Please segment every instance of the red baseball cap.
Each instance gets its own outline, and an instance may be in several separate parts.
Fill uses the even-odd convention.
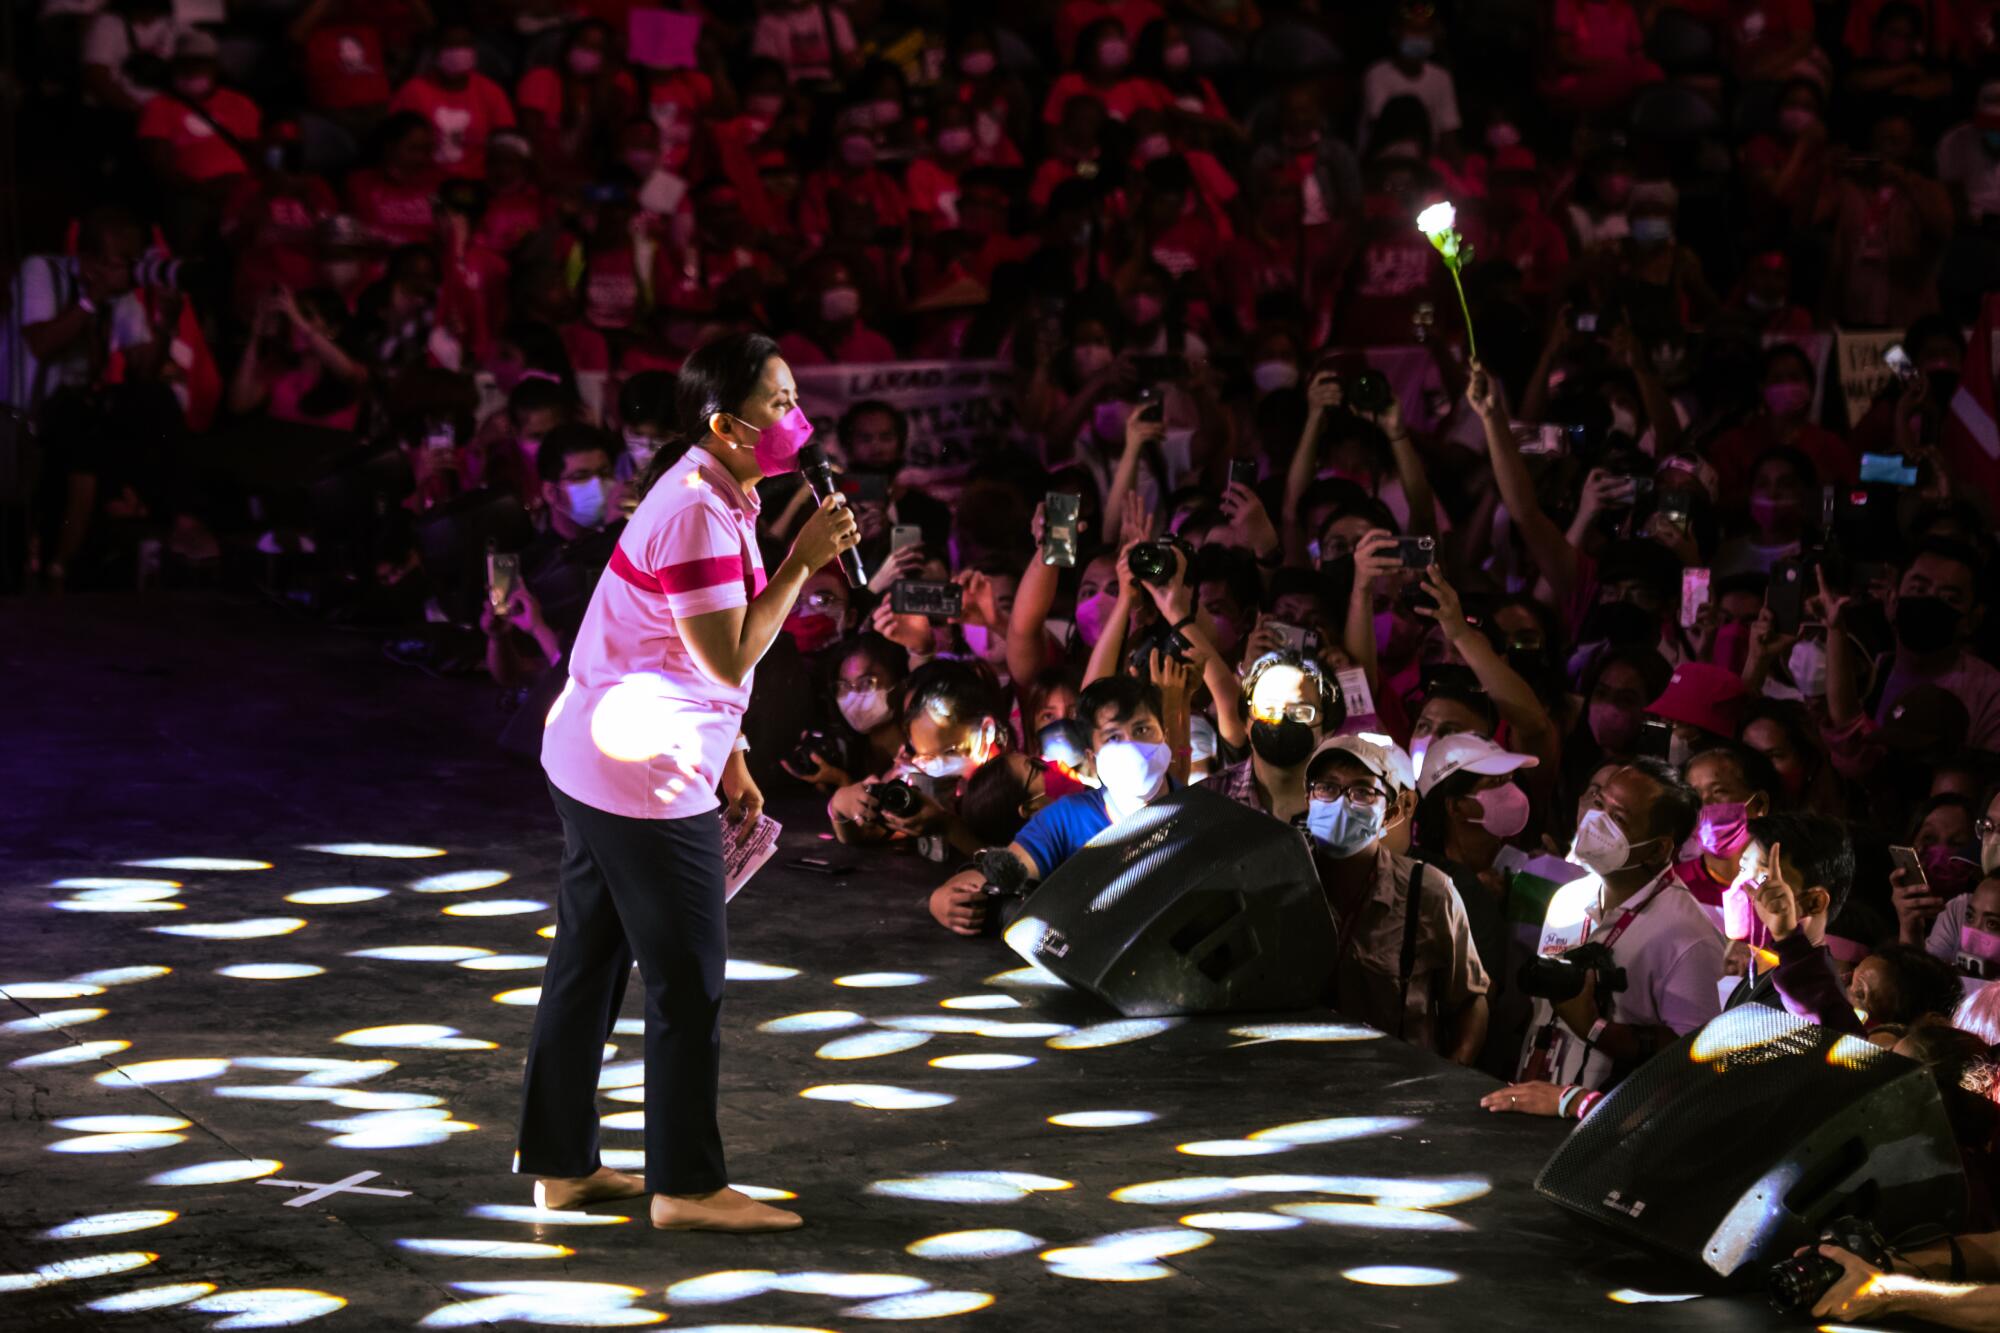
[[[1740,674],[1723,667],[1703,662],[1686,662],[1676,666],[1664,692],[1645,711],[1669,721],[1693,726],[1718,736],[1733,737],[1746,690]]]

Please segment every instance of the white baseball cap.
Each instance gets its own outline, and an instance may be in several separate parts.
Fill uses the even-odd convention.
[[[1404,750],[1384,738],[1381,742],[1355,734],[1340,734],[1324,738],[1315,750],[1308,764],[1308,776],[1319,767],[1323,757],[1338,751],[1356,761],[1388,785],[1391,795],[1411,788],[1416,784],[1410,758]]]
[[[1426,751],[1417,787],[1420,795],[1428,795],[1433,788],[1455,773],[1468,771],[1484,776],[1500,775],[1538,766],[1540,760],[1534,756],[1513,753],[1488,740],[1471,733],[1457,733],[1433,740]]]

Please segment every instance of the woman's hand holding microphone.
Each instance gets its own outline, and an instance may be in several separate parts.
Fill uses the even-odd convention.
[[[802,527],[791,548],[791,557],[801,562],[807,573],[817,570],[858,544],[859,534],[856,518],[841,494],[835,493],[824,499]]]

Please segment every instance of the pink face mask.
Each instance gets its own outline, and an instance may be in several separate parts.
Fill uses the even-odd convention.
[[[1163,303],[1159,298],[1148,294],[1141,293],[1130,298],[1126,303],[1125,312],[1129,321],[1136,325],[1148,325],[1159,318],[1163,310]]]
[[[1723,927],[1726,938],[1733,940],[1749,940],[1757,920],[1751,894],[1746,887],[1733,885],[1723,893]]]
[[[595,73],[602,67],[604,58],[603,53],[593,48],[577,47],[568,52],[567,60],[568,66],[572,72],[580,76],[587,76]]]
[[[782,626],[801,653],[811,654],[825,647],[841,636],[841,625],[838,617],[815,611],[801,612],[795,610]]]
[[[740,423],[757,432],[753,450],[754,458],[761,473],[768,477],[796,471],[798,467],[798,454],[813,435],[813,426],[801,409],[795,406],[776,421],[760,430],[746,422]]]
[[[1703,850],[1717,857],[1734,857],[1740,855],[1749,840],[1747,806],[1741,802],[1704,804],[1699,815],[1697,833]]]
[[[1076,605],[1075,620],[1077,632],[1087,646],[1094,647],[1103,633],[1115,602],[1115,596],[1101,592],[1091,598],[1080,601]]]
[[[1804,412],[1809,404],[1810,390],[1808,385],[1799,381],[1782,381],[1765,385],[1764,397],[1769,410],[1775,415],[1781,416],[1796,415]]]
[[[1479,821],[1487,833],[1504,840],[1516,836],[1526,827],[1530,814],[1530,800],[1522,789],[1510,782],[1503,785],[1474,793],[1474,799],[1482,806],[1482,814]]]
[[[468,74],[476,67],[477,59],[475,48],[464,46],[445,48],[439,52],[436,62],[437,68],[444,74],[455,77]]]

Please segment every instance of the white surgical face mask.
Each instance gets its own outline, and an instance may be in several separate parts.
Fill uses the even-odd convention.
[[[1794,644],[1787,659],[1787,669],[1802,695],[1810,698],[1824,695],[1826,691],[1827,661],[1825,645],[1819,641],[1806,639]]]
[[[593,477],[582,481],[565,483],[567,505],[572,519],[581,526],[589,528],[600,526],[605,521],[609,486],[602,477]]]
[[[1292,387],[1297,384],[1299,375],[1296,365],[1288,361],[1273,360],[1259,362],[1253,367],[1252,374],[1258,392],[1268,394],[1279,389]]]
[[[1332,801],[1310,800],[1307,816],[1307,828],[1314,838],[1327,845],[1336,857],[1344,858],[1355,855],[1381,837],[1385,824],[1388,802],[1367,806],[1358,806],[1344,796]]]
[[[1119,740],[1109,742],[1096,751],[1096,769],[1099,779],[1110,796],[1126,805],[1135,805],[1150,796],[1165,775],[1171,759],[1171,750],[1166,744]]]
[[[821,297],[821,315],[828,323],[840,323],[856,317],[860,311],[861,299],[858,289],[851,286],[836,286],[824,290]]]
[[[919,760],[913,760],[913,766],[918,772],[935,779],[955,778],[966,774],[972,767],[970,756],[961,752]]]
[[[863,691],[843,692],[836,696],[836,706],[847,723],[857,732],[868,733],[888,719],[890,708],[887,689],[875,689]]]
[[[1602,876],[1608,876],[1628,867],[1633,850],[1626,834],[1606,811],[1593,809],[1586,812],[1579,824],[1574,843],[1568,859]]]

